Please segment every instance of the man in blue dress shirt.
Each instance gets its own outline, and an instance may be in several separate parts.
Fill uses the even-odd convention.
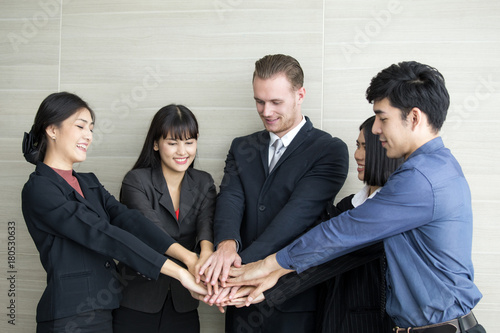
[[[265,259],[231,271],[233,284],[257,284],[258,286],[245,300],[246,305],[263,300],[263,291],[273,286],[279,277],[292,271],[301,272],[383,239],[387,260],[387,311],[397,325],[395,332],[441,333],[470,332],[486,332],[478,323],[471,311],[482,296],[473,281],[474,272],[471,259],[472,233],[473,228],[470,190],[459,164],[448,149],[444,147],[439,131],[445,119],[449,105],[449,97],[443,77],[435,68],[415,62],[402,62],[384,69],[373,78],[366,94],[368,101],[373,104],[376,120],[371,131],[379,136],[389,158],[405,158],[403,165],[393,173],[384,187],[376,196],[362,205],[319,225],[281,250]]]

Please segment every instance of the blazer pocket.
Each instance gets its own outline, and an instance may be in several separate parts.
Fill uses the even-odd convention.
[[[63,314],[67,312],[72,314],[76,313],[80,313],[91,310],[93,307],[88,300],[92,298],[91,295],[93,288],[93,275],[92,271],[84,271],[80,272],[68,273],[59,276],[59,286],[55,292],[55,302],[54,306]]]
[[[82,271],[84,272],[79,272],[69,273],[63,274],[60,276],[61,280],[76,278],[82,277],[86,277],[91,275],[92,273],[92,271]]]
[[[67,273],[60,276],[61,289],[66,297],[72,295],[76,296],[77,295],[88,294],[92,288],[91,283],[91,279],[92,271],[83,271],[81,272]]]

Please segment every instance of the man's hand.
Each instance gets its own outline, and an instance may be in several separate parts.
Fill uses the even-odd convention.
[[[254,295],[253,299],[250,304],[256,304],[262,302],[265,298],[263,292],[257,295],[254,291],[258,288],[254,286],[244,286],[236,290],[236,292],[231,292],[229,296],[229,300],[222,303],[223,306],[235,306],[238,308],[245,306],[247,306],[248,296],[250,295]]]
[[[230,266],[241,267],[241,259],[236,250],[236,242],[233,240],[225,240],[220,243],[217,249],[206,261],[198,273],[201,276],[205,275],[205,282],[210,284],[214,287],[215,293],[218,293],[218,280],[220,280],[221,285],[224,287],[229,274]]]
[[[220,287],[218,293],[211,295],[206,295],[203,301],[207,304],[211,306],[215,304],[215,305],[220,306],[229,299],[228,298],[228,297],[230,293],[231,293],[234,288],[236,290],[240,288],[238,287]]]
[[[205,302],[206,295],[202,295],[197,293],[190,290],[190,293],[193,298],[200,301]],[[225,313],[225,310],[223,306],[216,305],[221,313]],[[206,303],[211,306],[213,305],[211,304],[210,304]]]
[[[234,267],[230,269],[230,273],[231,279],[228,280],[228,285],[234,286],[239,285],[255,285],[260,284],[260,279],[267,277],[270,274],[275,271],[280,271],[283,275],[293,271],[292,270],[288,270],[281,267],[277,262],[276,258],[276,254],[272,254],[262,260],[247,264],[241,267]]]
[[[254,290],[249,293],[245,305],[249,306],[252,302],[258,298],[263,298],[262,293],[274,286],[280,277],[294,270],[283,269],[276,261],[276,254],[272,254],[264,259],[256,262],[245,265],[239,268],[231,268],[230,273],[231,278],[227,282],[227,286],[257,286]],[[230,295],[229,297],[234,299],[236,295]]]

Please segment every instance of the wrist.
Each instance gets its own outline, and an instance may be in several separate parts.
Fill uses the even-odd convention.
[[[284,268],[280,266],[276,259],[276,253],[275,253],[268,256],[264,259],[264,265],[266,269],[270,272],[272,272],[278,270],[283,270]]]
[[[202,240],[200,243],[200,257],[205,257],[209,256],[214,252],[214,248],[213,243],[205,240]]]
[[[219,249],[230,250],[236,252],[237,246],[236,241],[231,239],[226,240],[222,241],[221,241],[217,247],[218,251]]]
[[[209,249],[205,250],[201,250],[199,257],[199,259],[202,258],[206,258],[212,255],[213,254],[213,250],[208,250]]]
[[[180,280],[181,275],[181,271],[185,269],[178,265],[174,262],[170,260],[166,260],[161,269],[161,273],[165,275],[169,276],[178,280]]]
[[[198,258],[197,254],[193,252],[189,252],[185,257],[183,261],[183,262],[187,267],[191,267],[196,264],[196,263],[198,260]]]

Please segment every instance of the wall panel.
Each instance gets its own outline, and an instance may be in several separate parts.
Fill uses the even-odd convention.
[[[4,332],[33,332],[35,308],[44,286],[45,276],[35,248],[26,230],[20,208],[20,191],[33,167],[25,162],[20,151],[23,132],[29,130],[39,103],[49,93],[60,90],[75,92],[89,102],[97,114],[94,142],[86,162],[74,167],[77,171],[93,171],[112,194],[118,194],[122,178],[137,158],[151,118],[159,108],[170,103],[185,104],[197,115],[200,125],[197,167],[211,173],[218,185],[221,179],[224,162],[231,139],[263,128],[253,102],[251,79],[255,60],[267,54],[284,53],[296,57],[304,68],[307,95],[302,109],[315,125],[344,140],[353,155],[358,125],[373,113],[364,96],[366,87],[377,72],[393,63],[405,60],[415,60],[435,66],[445,75],[452,102],[442,136],[461,164],[471,187],[475,220],[473,253],[476,281],[484,295],[475,312],[489,332],[499,330],[500,301],[497,283],[500,267],[498,260],[500,230],[496,225],[500,200],[496,190],[500,184],[500,174],[495,167],[500,160],[495,144],[500,141],[498,130],[500,115],[496,108],[500,102],[500,3],[492,0],[419,1],[375,0],[252,1],[230,0],[193,1],[69,0],[5,0],[0,3],[0,178],[2,189],[0,193],[0,288],[1,311],[0,330]],[[7,227],[9,221],[16,222],[16,289],[16,326],[7,323]],[[200,309],[204,332],[222,332],[223,316],[214,308],[203,305]],[[350,158],[350,175],[337,199],[360,189],[354,159]]]

